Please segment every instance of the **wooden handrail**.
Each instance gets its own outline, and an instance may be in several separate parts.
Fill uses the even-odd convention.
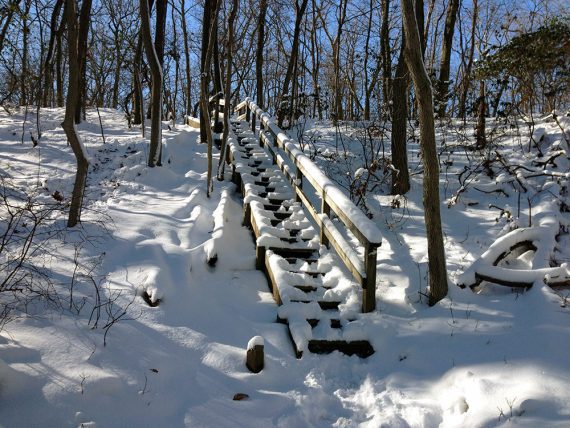
[[[239,117],[249,121],[252,131],[256,132],[256,120],[259,120],[259,131],[260,144],[268,149],[275,162],[290,180],[295,191],[296,200],[302,202],[313,219],[319,225],[321,243],[334,248],[348,269],[363,288],[363,312],[369,312],[375,309],[376,268],[377,248],[381,245],[382,237],[378,228],[342,191],[336,184],[325,175],[315,163],[298,148],[297,144],[282,131],[268,114],[263,112],[251,99],[247,98],[235,108]],[[331,219],[332,211],[341,222],[343,226],[356,237],[364,249],[364,257],[360,256]],[[303,179],[310,183],[321,199],[321,207],[315,207],[302,187]],[[293,172],[280,153],[278,148],[288,157],[295,168]]]

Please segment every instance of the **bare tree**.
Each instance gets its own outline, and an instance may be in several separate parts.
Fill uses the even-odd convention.
[[[88,35],[90,23],[90,17],[92,4],[92,0],[83,0],[80,11],[78,33],[78,62],[79,84],[79,92],[76,104],[75,119],[75,123],[77,124],[81,123],[82,117],[85,113],[86,101],[86,66],[88,46]]]
[[[382,22],[381,31],[380,54],[382,65],[382,74],[383,86],[382,84],[383,98],[384,102],[388,103],[391,98],[391,62],[389,29],[389,16],[390,0],[382,0],[381,7],[382,5]]]
[[[267,9],[267,0],[260,0],[259,9],[259,14],[257,24],[257,38],[256,61],[256,102],[259,107],[263,109],[264,108],[263,95],[263,52],[265,41],[265,24]]]
[[[404,54],[406,40],[406,36],[402,27],[402,39],[399,57],[396,69],[394,80],[391,85],[392,97],[392,129],[391,138],[392,160],[394,168],[392,172],[392,184],[391,193],[395,195],[408,193],[410,186],[410,181],[408,168],[407,147],[406,141],[407,137],[408,101],[409,71],[405,61]]]
[[[439,165],[436,148],[434,121],[433,98],[431,83],[422,58],[421,43],[414,8],[413,0],[401,0],[406,38],[405,49],[405,59],[411,74],[419,105],[421,143],[424,169],[423,200],[428,246],[429,284],[429,304],[433,305],[446,296],[448,287],[446,265],[441,223],[439,189]]]
[[[290,84],[294,86],[296,85],[296,79],[294,73],[297,65],[297,61],[299,50],[301,27],[308,0],[301,0],[301,4],[296,0],[295,3],[295,24],[291,52],[280,97],[282,101],[289,96]],[[291,115],[293,110],[292,101],[290,98],[287,109],[283,109],[279,106],[280,109],[278,115],[278,125],[281,127],[287,114]]]
[[[61,10],[62,10],[64,4],[64,0],[57,0],[52,12],[50,23],[50,38],[48,44],[48,49],[44,64],[44,76],[42,102],[43,107],[48,107],[52,105],[49,100],[52,87],[53,71],[53,58],[57,40],[59,35],[58,33]],[[65,15],[60,19],[65,20]]]
[[[77,161],[77,168],[70,209],[67,227],[74,227],[80,220],[81,210],[89,163],[86,151],[76,131],[74,123],[77,103],[79,98],[80,88],[79,57],[78,53],[79,45],[79,37],[76,6],[75,0],[66,0],[66,13],[65,11],[68,33],[68,44],[69,66],[68,89],[65,116],[62,126],[66,134],[69,143],[73,151]]]
[[[190,59],[189,36],[187,27],[186,16],[186,11],[185,0],[181,0],[180,10],[182,27],[183,32],[184,52],[185,63],[186,85],[186,109],[185,114],[189,116],[192,109],[192,101],[191,97],[192,89],[191,90],[192,83],[190,65],[191,67]]]
[[[451,53],[456,19],[459,6],[461,0],[450,0],[447,8],[447,12],[444,30],[440,66],[440,73],[438,82],[437,101],[438,115],[441,117],[445,116],[448,97],[450,71]]]
[[[207,197],[210,197],[213,190],[212,173],[212,163],[213,135],[210,123],[209,94],[208,96],[208,71],[210,70],[214,47],[216,29],[221,1],[211,2],[207,1],[204,7],[203,32],[203,39],[209,40],[203,53],[203,67],[201,75],[200,98],[201,118],[204,122],[201,126],[205,132],[208,146],[207,153],[208,162],[207,179]]]
[[[471,85],[472,73],[474,59],[475,43],[475,39],[478,16],[478,0],[473,0],[472,19],[470,41],[467,62],[463,71],[460,89],[459,110],[458,115],[464,119],[466,115],[466,107],[468,92]]]
[[[224,169],[227,147],[227,141],[229,133],[229,118],[231,111],[231,92],[232,70],[232,66],[234,43],[234,25],[239,6],[239,0],[233,0],[231,11],[228,20],[226,46],[226,72],[224,94],[225,101],[223,115],[224,124],[223,135],[218,168],[218,172],[217,176],[218,180],[223,180],[224,176]]]
[[[163,78],[162,69],[152,38],[151,32],[150,13],[148,0],[140,0],[141,26],[142,38],[152,75],[152,89],[151,96],[152,100],[151,107],[151,132],[149,154],[147,163],[149,167],[159,166],[161,140],[162,138],[162,86]],[[158,0],[157,3],[164,2],[167,0]]]
[[[391,136],[392,158],[394,169],[392,172],[392,182],[391,193],[395,195],[408,193],[410,186],[410,180],[408,168],[407,145],[407,130],[409,87],[410,79],[408,67],[405,58],[405,51],[407,35],[402,25],[402,37],[400,51],[394,79],[391,85],[392,95],[392,132]],[[415,0],[415,16],[419,32],[423,26],[423,0]],[[425,47],[425,43],[422,31],[419,36],[422,56]]]

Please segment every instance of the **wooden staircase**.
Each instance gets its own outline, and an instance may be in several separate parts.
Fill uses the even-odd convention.
[[[366,321],[366,315],[361,313],[363,302],[361,285],[356,282],[337,254],[322,244],[323,234],[307,216],[307,212],[296,188],[300,183],[295,181],[291,166],[285,162],[279,153],[269,149],[263,142],[268,136],[262,131],[256,136],[249,128],[248,121],[232,121],[232,134],[229,140],[229,156],[232,167],[233,180],[241,190],[244,200],[244,224],[251,228],[256,242],[256,252],[257,268],[265,272],[274,298],[278,305],[277,321],[286,324],[298,359],[307,351],[314,353],[328,353],[336,351],[365,358],[375,353],[363,326]],[[375,251],[374,247],[374,275],[375,271]]]

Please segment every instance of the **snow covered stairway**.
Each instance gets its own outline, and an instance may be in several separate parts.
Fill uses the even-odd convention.
[[[360,252],[370,256],[367,271],[365,263],[349,260],[358,256],[356,252],[348,249],[348,244],[325,212],[317,216],[300,188],[303,176],[295,172],[295,164],[288,163],[283,157],[288,151],[280,152],[269,145],[270,134],[262,131],[258,139],[248,128],[248,122],[234,121],[232,125],[234,134],[229,142],[234,181],[240,186],[244,196],[244,223],[251,227],[256,239],[258,268],[266,272],[275,299],[279,306],[277,320],[287,324],[298,358],[307,350],[316,353],[327,353],[337,350],[350,355],[355,354],[365,358],[374,352],[365,332],[366,316],[360,312],[361,306],[366,313],[374,309],[374,288],[362,294],[361,285],[375,282],[376,248],[379,244],[379,234]],[[322,244],[330,240],[339,256]],[[340,245],[347,248],[342,251],[337,250]],[[348,271],[358,278],[357,283]],[[307,212],[313,217],[311,222],[307,216]],[[242,114],[241,119],[248,117]]]

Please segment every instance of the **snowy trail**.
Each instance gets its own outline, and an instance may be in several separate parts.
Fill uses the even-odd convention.
[[[89,308],[78,315],[66,308],[54,310],[39,306],[30,307],[30,315],[9,323],[0,334],[0,426],[182,427],[359,427],[568,426],[570,419],[570,343],[569,310],[562,297],[544,285],[519,294],[505,287],[490,287],[478,294],[452,286],[448,297],[431,309],[419,301],[417,291],[425,285],[426,256],[421,207],[421,186],[416,181],[408,197],[409,217],[401,223],[382,197],[377,219],[386,240],[379,261],[378,309],[366,327],[377,352],[366,360],[334,353],[326,356],[308,354],[297,361],[284,326],[275,322],[276,307],[263,275],[254,269],[254,245],[249,231],[241,226],[242,204],[231,183],[216,181],[212,198],[205,197],[206,146],[196,144],[197,132],[185,127],[163,133],[166,141],[164,167],[151,169],[145,166],[147,144],[136,130],[129,130],[119,112],[101,109],[108,142],[103,147],[96,112],[88,113],[88,122],[79,127],[92,159],[87,210],[82,231],[70,231],[53,270],[64,288],[73,269],[73,245],[81,234],[99,237],[85,251],[90,258],[105,257],[95,276],[129,307],[128,317],[110,328],[104,348],[102,330],[88,327]],[[56,189],[67,197],[72,185],[74,160],[59,126],[63,110],[42,110],[44,136],[39,149],[20,143],[22,112],[10,117],[0,111],[0,172],[8,174],[23,186],[35,186],[39,174],[43,186],[36,190],[49,200]],[[473,193],[465,196],[481,198],[479,206],[457,206],[443,211],[450,272],[480,256],[506,225],[506,220],[487,210],[487,203],[512,203],[517,198]],[[265,341],[265,369],[255,376],[245,368],[245,348],[251,336],[262,335]],[[111,236],[102,234],[100,225],[91,222],[100,212],[108,215]],[[158,307],[150,308],[140,296],[144,287],[162,300]],[[207,251],[216,250],[219,259],[214,267],[206,265]],[[563,246],[570,239],[564,234],[559,242],[562,257],[569,257]],[[232,401],[235,393],[248,393],[248,400]]]

